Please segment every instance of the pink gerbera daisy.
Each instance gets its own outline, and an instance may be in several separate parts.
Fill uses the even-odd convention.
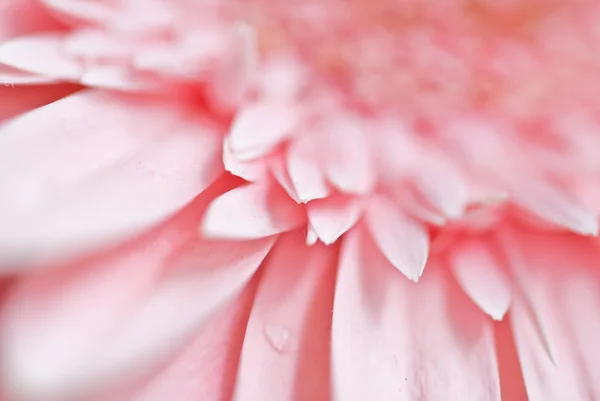
[[[263,401],[555,401],[600,399],[600,346],[600,272],[596,265],[600,251],[597,238],[600,203],[600,105],[598,4],[594,1],[380,0],[314,0],[275,2],[261,0],[0,0],[0,120],[0,266],[6,278],[0,323],[3,389],[8,400]]]

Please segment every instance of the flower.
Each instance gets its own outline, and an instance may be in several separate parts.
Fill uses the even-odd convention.
[[[1,0],[0,73],[11,100],[0,129],[0,265],[6,278],[0,325],[4,390],[14,400],[357,400],[583,400],[600,398],[597,373],[600,360],[594,337],[600,332],[598,253],[598,140],[596,50],[600,41],[595,22],[600,9],[593,1],[418,1],[306,0],[302,2],[162,0]]]

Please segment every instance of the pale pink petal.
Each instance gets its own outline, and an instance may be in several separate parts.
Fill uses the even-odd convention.
[[[542,283],[536,283],[535,279],[531,275],[529,263],[525,258],[524,251],[524,247],[522,243],[523,238],[516,231],[509,228],[504,228],[497,233],[497,241],[500,249],[507,264],[513,280],[513,299],[519,298],[519,306],[523,312],[528,314],[527,318],[529,319],[528,325],[534,328],[537,335],[537,340],[545,351],[548,359],[554,363],[556,360],[556,341],[552,337],[552,332],[546,317],[540,310],[540,300],[534,296],[534,286],[538,286]]]
[[[376,133],[368,132],[368,126],[363,122],[350,116],[343,118],[327,120],[318,135],[323,135],[321,149],[326,176],[329,181],[342,192],[357,194],[365,194],[373,190],[376,180],[376,172],[372,154],[371,144],[368,137]]]
[[[442,270],[433,266],[418,285],[409,282],[392,267],[364,234],[355,229],[347,235],[343,244],[334,303],[332,334],[332,368],[334,400],[353,401],[373,400],[384,401],[462,401],[469,400],[500,401],[498,377],[492,328],[490,322],[460,291]]]
[[[66,36],[62,33],[41,33],[16,38],[0,44],[0,63],[32,73],[48,76],[52,78],[75,81],[80,77],[83,71],[82,65],[74,59],[69,58],[63,51]]]
[[[209,207],[200,230],[209,237],[243,239],[261,238],[288,231],[301,225],[306,219],[304,208],[289,198],[285,192],[277,185],[265,183],[246,185],[232,190],[218,197]]]
[[[571,338],[580,359],[581,368],[585,374],[587,387],[593,399],[600,398],[600,382],[599,378],[600,366],[600,345],[598,341],[600,334],[600,278],[597,273],[597,253],[591,264],[587,266],[585,270],[581,269],[568,273],[567,277],[559,278],[557,285],[562,291],[560,300],[565,324],[571,334]]]
[[[406,216],[401,212],[390,202],[384,199],[374,197],[369,202],[366,214],[366,222],[372,236],[380,250],[396,268],[410,279],[416,282],[423,272],[429,251],[429,237],[426,228],[418,222]]]
[[[276,245],[263,272],[250,317],[242,351],[235,395],[235,401],[318,401],[329,401],[329,346],[335,272],[334,249],[329,249],[321,244],[310,248],[305,245],[301,231],[283,235]]]
[[[0,85],[30,85],[53,84],[58,82],[59,80],[55,78],[37,75],[23,71],[1,64],[0,65]]]
[[[281,151],[281,153],[269,157],[268,162],[272,175],[292,199],[294,199],[297,203],[301,203],[300,199],[295,191],[294,185],[290,176],[286,163],[285,155]]]
[[[80,23],[80,22],[93,23],[107,23],[114,15],[114,1],[98,0],[88,0],[84,1],[78,0],[39,0],[47,6],[51,10],[63,16],[68,20]]]
[[[268,169],[268,165],[263,159],[247,161],[242,161],[237,159],[229,147],[228,141],[224,141],[222,158],[225,169],[234,175],[249,181],[255,181],[264,179],[269,176]]]
[[[240,352],[254,293],[255,285],[249,285],[240,296],[231,301],[225,309],[221,309],[202,326],[187,345],[150,377],[137,383],[130,384],[124,389],[113,389],[107,394],[98,394],[86,401],[163,401],[169,399],[180,401],[196,401],[200,399],[215,401],[230,401],[233,393]]]
[[[293,133],[301,117],[299,110],[286,104],[272,102],[260,101],[243,106],[237,113],[227,139],[228,145],[235,157],[241,161],[258,158],[265,155],[274,149],[280,142]]]
[[[252,276],[273,244],[272,239],[231,243],[201,240],[196,236],[197,213],[191,210],[192,214],[186,212],[162,228],[130,246],[92,262],[59,270],[31,274],[22,279],[7,300],[2,323],[3,364],[9,391],[29,399],[49,399],[60,396],[68,396],[104,388],[113,381],[134,378],[177,349],[222,305],[240,291]]]
[[[541,401],[586,400],[590,399],[588,389],[581,381],[582,377],[580,367],[576,366],[572,359],[561,357],[555,365],[549,357],[546,350],[539,338],[535,324],[531,319],[526,306],[519,300],[515,300],[511,309],[511,318],[514,335],[528,396],[529,401]],[[571,352],[570,348],[563,339],[563,343],[566,347],[565,352]]]
[[[307,210],[308,216],[311,226],[315,231],[321,241],[328,245],[332,244],[341,236],[354,226],[363,214],[363,203],[359,198],[342,196],[337,196],[324,199],[311,201],[307,205]]]
[[[585,241],[569,235],[538,235],[526,234],[519,237],[523,247],[523,257],[526,262],[528,303],[520,299],[517,308],[511,308],[515,338],[530,401],[571,399],[576,400],[596,399],[599,394],[597,369],[600,355],[596,340],[600,334],[600,320],[597,312],[600,277],[597,272],[598,248],[590,241]],[[546,336],[553,346],[553,361],[548,355],[543,343],[540,339],[528,308],[533,309],[545,326]]]
[[[81,84],[86,86],[107,89],[111,89],[129,92],[147,92],[156,91],[161,88],[160,83],[155,80],[133,72],[124,66],[116,65],[97,65],[85,69],[79,80]]]
[[[166,219],[204,190],[221,174],[219,149],[221,137],[216,126],[198,116],[193,117],[176,104],[154,100],[96,91],[86,91],[75,94],[15,119],[0,128],[0,183],[4,189],[0,195],[0,261],[18,262],[45,257],[59,257],[121,240]]]
[[[451,248],[450,263],[454,274],[459,284],[470,298],[486,313],[496,320],[501,320],[508,310],[511,300],[512,286],[491,246],[483,239],[466,239],[462,243]]]
[[[299,199],[303,202],[307,202],[314,199],[318,199],[326,197],[330,193],[324,174],[319,167],[316,153],[319,145],[317,140],[311,136],[303,135],[292,143],[288,151],[287,158],[287,166],[293,184]]]
[[[233,33],[227,45],[228,52],[222,61],[222,65],[216,73],[216,76],[209,81],[209,91],[215,104],[220,108],[226,110],[231,110],[238,106],[243,99],[246,92],[257,69],[257,39],[255,33],[251,27],[243,23],[239,22],[232,27]]]
[[[467,185],[457,169],[450,163],[442,159],[438,156],[427,161],[425,166],[419,171],[417,181],[417,187],[429,202],[434,206],[442,213],[449,218],[455,219],[462,215],[467,204],[469,196]]]
[[[598,216],[592,211],[587,209],[583,206],[558,189],[546,184],[539,182],[528,182],[521,185],[513,194],[513,199],[518,205],[539,217],[549,222],[565,228],[582,235],[598,235]]]
[[[34,84],[35,77],[32,81],[26,78],[27,82],[26,86],[20,85],[3,85],[0,82],[0,121],[9,118],[45,105],[72,93],[80,88],[76,86],[68,84],[38,85]]]

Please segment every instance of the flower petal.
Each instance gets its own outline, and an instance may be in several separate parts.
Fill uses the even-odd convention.
[[[419,223],[402,214],[389,201],[378,198],[372,198],[367,208],[366,219],[367,225],[377,245],[382,252],[395,267],[410,279],[416,282],[423,272],[429,251],[429,237],[425,228]]]
[[[600,327],[597,310],[597,292],[600,287],[600,277],[597,273],[598,250],[594,243],[569,235],[542,235],[522,232],[518,239],[522,245],[524,264],[520,267],[528,272],[524,276],[528,299],[519,297],[515,307],[511,307],[512,327],[529,399],[533,401],[550,401],[568,399],[579,400],[596,399],[599,393],[597,367],[600,360],[597,346],[594,342],[588,343],[585,339],[598,338]],[[552,358],[549,357],[546,344],[540,340],[538,322],[542,322],[546,341],[551,344]]]
[[[196,236],[197,213],[184,213],[160,229],[130,246],[92,262],[54,271],[34,273],[22,279],[7,300],[2,326],[3,361],[9,390],[28,399],[47,399],[70,396],[96,389],[106,388],[107,384],[120,378],[130,378],[142,373],[182,344],[222,305],[240,291],[251,277],[271,247],[273,239],[233,243],[201,240]]]
[[[293,184],[300,201],[305,202],[326,197],[329,193],[329,189],[323,172],[321,171],[317,161],[316,152],[318,148],[318,143],[315,139],[308,135],[303,135],[293,141],[288,151],[287,158],[287,167]]]
[[[299,111],[289,105],[273,102],[259,101],[243,106],[236,116],[227,139],[230,149],[237,159],[243,161],[260,157],[265,155],[271,151],[283,140],[292,134],[300,118]]]
[[[427,161],[425,166],[420,170],[417,182],[417,186],[420,191],[430,203],[446,216],[454,219],[460,217],[463,213],[469,199],[469,194],[467,189],[467,185],[455,167],[450,163],[444,161],[438,156]]]
[[[28,81],[26,85],[9,85],[3,86],[0,82],[0,121],[9,118],[45,105],[72,93],[80,88],[76,86],[67,84],[45,85],[35,85],[33,81]],[[2,79],[0,73],[0,80]]]
[[[592,211],[587,209],[570,198],[560,190],[549,185],[538,182],[528,182],[520,187],[513,195],[515,202],[524,209],[549,222],[560,226],[582,235],[592,235],[594,236],[598,234],[598,216]]]
[[[68,97],[15,119],[0,128],[0,183],[4,190],[0,194],[0,262],[24,262],[49,257],[63,257],[73,252],[81,252],[128,237],[169,217],[209,186],[222,173],[219,157],[220,136],[215,126],[197,117],[190,117],[185,110],[171,103],[98,91],[84,91]]]
[[[163,401],[169,399],[180,401],[195,401],[202,399],[221,401],[231,401],[234,388],[240,352],[255,289],[255,285],[250,285],[225,308],[220,310],[195,334],[193,339],[186,346],[148,378],[129,385],[124,389],[111,389],[108,394],[100,392],[89,401]]]
[[[322,242],[328,245],[332,244],[342,235],[354,226],[363,214],[363,204],[359,199],[352,197],[338,196],[324,199],[311,201],[307,206],[308,217],[312,227]]]
[[[305,221],[306,217],[302,206],[297,204],[276,184],[261,183],[246,185],[232,190],[217,198],[209,207],[202,225],[201,230],[206,236],[220,238],[247,239],[262,238],[290,230],[299,226]]]
[[[62,51],[65,41],[66,36],[62,33],[41,33],[19,37],[3,43],[0,46],[0,63],[25,71],[54,78],[71,81],[77,81],[83,72],[83,66],[75,60],[68,57]]]
[[[358,229],[350,232],[343,243],[334,304],[332,335],[332,363],[334,399],[348,401],[376,400],[381,401],[410,401],[423,399],[441,401],[485,400],[500,401],[498,377],[491,322],[467,300],[442,270],[433,266],[418,285],[408,282],[393,269],[364,233]]]
[[[59,28],[60,26],[49,14],[47,10],[36,0],[0,0],[0,42],[11,38],[38,31],[45,31]]]
[[[242,351],[235,396],[235,401],[329,400],[329,346],[335,270],[333,249],[320,245],[307,248],[301,230],[283,235],[270,256],[263,272],[250,317]]]
[[[450,259],[452,270],[459,284],[470,298],[486,313],[496,320],[501,320],[510,306],[512,287],[510,282],[488,244],[484,240],[474,239],[464,240],[460,245],[452,247]]]
[[[328,120],[322,128],[323,142],[326,151],[322,154],[326,176],[331,183],[342,192],[357,194],[367,194],[374,188],[376,180],[376,169],[372,157],[371,143],[368,136],[373,133],[367,132],[368,128],[363,122],[348,116],[344,118]]]

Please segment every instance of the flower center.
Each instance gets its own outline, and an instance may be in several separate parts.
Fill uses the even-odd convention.
[[[370,110],[439,115],[484,110],[489,112],[525,116],[551,112],[558,107],[592,105],[598,89],[596,74],[599,64],[600,31],[597,27],[598,7],[590,0],[553,1],[543,0],[377,0],[343,0],[283,2],[267,2],[263,0],[231,0],[242,13],[241,17],[256,27],[262,51],[266,54],[284,49],[296,51],[320,78],[327,78],[354,103]]]

